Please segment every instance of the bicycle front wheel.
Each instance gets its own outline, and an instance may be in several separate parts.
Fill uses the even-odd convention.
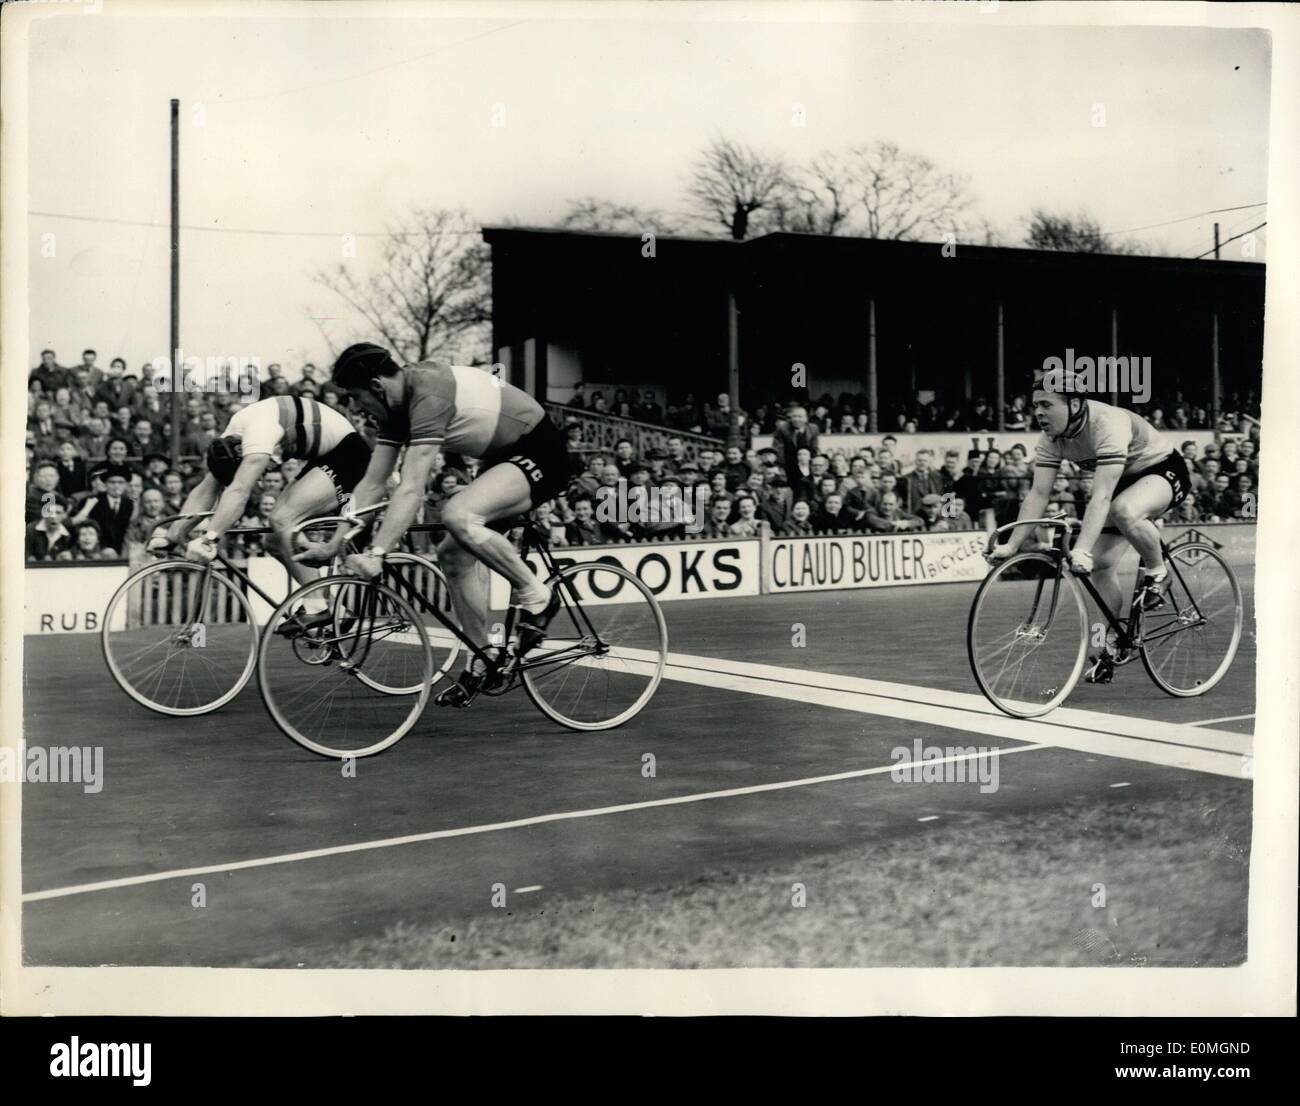
[[[275,610],[263,630],[258,665],[259,685],[269,713],[284,733],[301,746],[322,756],[340,759],[375,755],[397,742],[415,725],[428,701],[434,664],[422,620],[405,600],[383,585],[347,576],[329,576],[299,588]],[[412,694],[395,694],[391,688],[415,688]],[[313,624],[302,629],[302,617]]]
[[[1014,717],[1029,718],[1043,715],[1061,704],[1073,689],[1082,672],[1086,656],[1088,627],[1084,601],[1079,586],[1067,572],[1058,571],[1057,560],[1043,553],[1023,553],[999,563],[984,579],[971,606],[967,632],[968,653],[973,673],[982,692],[999,710]]]
[[[461,649],[461,641],[446,624],[414,599],[418,595],[453,623],[455,619],[446,578],[434,562],[415,554],[395,552],[388,554],[387,562],[397,573],[387,578],[388,584],[404,598],[423,624],[433,656],[433,673],[429,682],[436,685],[450,671]],[[420,689],[415,686],[390,686],[381,682],[378,673],[372,673],[363,666],[355,672],[358,678],[381,693],[395,695],[415,694]],[[349,607],[355,607],[358,595],[340,586],[334,600],[335,625],[344,641],[347,635],[342,633]]]
[[[235,697],[250,679],[256,660],[258,634],[248,599],[226,574],[209,567],[181,561],[169,561],[147,566],[128,577],[109,600],[101,627],[101,647],[111,675],[129,696],[147,709],[170,716],[194,716],[214,711]]]
[[[1208,544],[1192,543],[1170,550],[1167,580],[1160,607],[1144,612],[1141,651],[1142,660],[1152,680],[1168,694],[1180,697],[1200,696],[1220,682],[1231,665],[1240,642],[1243,619],[1242,593],[1235,573],[1220,554]]]
[[[570,729],[586,731],[610,729],[628,722],[646,706],[662,680],[667,654],[667,628],[655,596],[635,574],[617,564],[604,561],[570,565],[548,579],[549,586],[559,589],[562,601],[542,643],[524,657],[519,666],[525,688],[535,704],[553,720]]]

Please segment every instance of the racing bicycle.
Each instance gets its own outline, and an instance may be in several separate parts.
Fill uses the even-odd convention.
[[[155,712],[173,716],[195,716],[215,711],[236,697],[254,673],[259,639],[258,618],[249,595],[261,600],[263,614],[279,604],[219,547],[215,560],[203,566],[171,555],[133,572],[112,595],[104,613],[100,635],[104,658],[115,681],[134,701]],[[446,600],[446,582],[436,564],[410,552],[394,552],[391,559],[405,566],[427,594]],[[294,532],[332,528],[346,521],[354,524],[343,553],[352,551],[351,541],[364,525],[367,517],[387,505],[382,503],[347,516],[331,516],[307,521]],[[158,519],[154,534],[180,520],[198,522],[211,516],[211,511]],[[266,533],[263,528],[232,528],[229,535]],[[450,652],[438,662],[444,671],[456,653]]]
[[[487,644],[469,639],[450,611],[432,601],[410,562],[389,554],[376,580],[338,573],[302,586],[281,603],[264,627],[258,659],[259,685],[267,709],[282,731],[298,745],[324,757],[347,759],[375,755],[394,745],[419,722],[451,648],[462,648],[487,667],[487,681],[481,694],[498,697],[521,685],[538,709],[561,726],[578,731],[606,730],[626,723],[645,707],[662,681],[667,655],[667,629],[660,607],[649,587],[611,556],[591,562],[559,561],[540,532],[525,519],[514,523],[524,558],[560,594],[561,604],[540,644],[520,654],[513,607],[494,625]],[[302,629],[302,610],[330,611],[329,618]],[[481,587],[489,587],[487,569],[479,568]]]
[[[1088,575],[1076,575],[1069,567],[1069,540],[1081,521],[1060,515],[1005,524],[988,535],[986,558],[1004,535],[1019,526],[1047,527],[1052,534],[1046,548],[1019,552],[994,566],[978,588],[968,616],[967,645],[972,672],[981,691],[1001,712],[1026,719],[1046,714],[1066,700],[1083,674],[1089,647],[1102,648],[1107,627],[1112,632],[1117,667],[1140,657],[1151,679],[1170,696],[1189,697],[1205,694],[1223,679],[1234,659],[1242,635],[1243,605],[1241,588],[1233,569],[1212,545],[1199,541],[1161,546],[1168,572],[1154,599],[1144,602],[1140,568],[1126,615],[1119,617],[1108,609]],[[1085,593],[1105,618],[1105,623],[1089,624]]]

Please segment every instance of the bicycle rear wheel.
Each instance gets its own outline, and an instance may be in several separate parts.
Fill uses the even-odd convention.
[[[101,626],[101,644],[108,669],[121,688],[136,702],[153,711],[172,716],[194,716],[214,711],[235,697],[251,677],[256,660],[258,633],[247,598],[227,575],[210,567],[181,561],[167,561],[148,566],[131,575],[110,598]]]
[[[1028,718],[1043,715],[1061,704],[1077,684],[1086,658],[1088,624],[1081,589],[1067,572],[1059,572],[1055,559],[1042,553],[1018,554],[997,565],[983,581],[973,601],[968,621],[967,644],[972,671],[982,692],[998,709],[1013,717]]]
[[[1220,682],[1235,657],[1242,633],[1243,607],[1241,588],[1234,572],[1221,555],[1208,544],[1192,543],[1169,550],[1168,577],[1161,606],[1144,613],[1141,651],[1142,660],[1152,680],[1171,696],[1186,697],[1200,696]]]
[[[656,598],[635,574],[614,563],[594,562],[567,566],[549,579],[548,585],[559,588],[563,604],[548,628],[546,638],[521,661],[520,670],[526,691],[542,712],[566,728],[585,731],[609,729],[626,723],[644,708],[661,683],[667,655],[667,628]]]
[[[275,723],[295,742],[315,753],[332,758],[357,758],[377,754],[400,740],[417,722],[428,700],[433,670],[432,656],[422,620],[405,600],[381,584],[346,576],[329,576],[294,591],[274,612],[263,630],[257,670],[263,699]],[[295,619],[301,607],[307,611],[348,612],[303,632]],[[395,694],[391,688],[415,688],[411,694]]]

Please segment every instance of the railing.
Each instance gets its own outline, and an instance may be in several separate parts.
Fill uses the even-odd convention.
[[[159,572],[148,578],[148,587],[132,593],[132,600],[126,614],[128,628],[161,625],[184,627],[199,621],[207,625],[247,622],[246,612],[229,588],[217,583],[210,584],[205,608],[200,611],[198,593],[206,577],[199,572],[175,573]],[[403,568],[404,585],[426,596],[443,612],[450,614],[452,610],[450,595],[443,576],[417,565]],[[444,531],[441,526],[418,524],[411,527],[403,541],[403,548],[410,549],[412,535]],[[223,575],[232,586],[251,600],[250,590],[244,580],[217,567],[213,572]],[[228,542],[227,551],[231,564],[245,573],[249,571],[249,559],[230,555]],[[240,536],[270,534],[269,527],[241,529]],[[82,565],[123,563],[122,562],[73,562]],[[142,565],[133,562],[132,571]],[[436,560],[431,553],[424,553],[431,559]]]
[[[603,413],[598,413],[554,403],[545,403],[545,408],[554,422],[562,429],[568,424],[577,423],[582,429],[584,447],[587,452],[600,451],[612,454],[618,440],[627,439],[632,442],[637,456],[643,458],[653,449],[666,449],[668,440],[673,437],[680,438],[685,445],[685,459],[693,463],[697,462],[699,453],[702,449],[719,450],[725,445],[721,440],[705,435],[637,421]]]
[[[238,601],[230,589],[213,582],[209,586],[203,609],[199,609],[199,592],[205,582],[205,574],[195,572],[183,573],[158,572],[147,578],[147,586],[133,590],[126,616],[128,628],[153,625],[186,626],[195,622],[207,624],[226,624],[246,621],[245,608]],[[230,579],[236,588],[243,590],[239,579]]]

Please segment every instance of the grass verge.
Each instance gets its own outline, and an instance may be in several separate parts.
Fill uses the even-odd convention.
[[[681,886],[658,886],[547,900],[471,918],[399,925],[380,935],[329,949],[294,949],[257,961],[262,967],[427,969],[1024,966],[1220,966],[1245,960],[1251,788],[1245,783],[1212,777],[1178,795],[1138,806],[1121,798],[1075,804],[1048,812],[1009,812],[973,837],[971,828],[938,822],[905,836],[811,857],[794,864],[742,872],[718,871]],[[804,888],[805,906],[796,906],[797,884]]]

